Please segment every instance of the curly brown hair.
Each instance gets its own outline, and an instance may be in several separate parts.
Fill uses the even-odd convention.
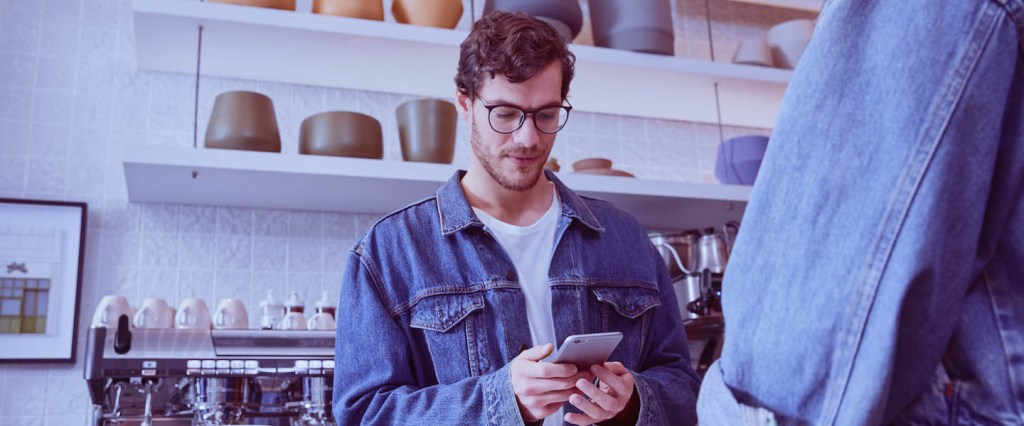
[[[458,72],[454,80],[459,92],[475,100],[485,76],[492,78],[503,74],[510,82],[517,83],[527,80],[553,61],[560,61],[562,69],[561,98],[566,99],[574,72],[575,56],[551,25],[522,13],[512,13],[496,10],[486,15],[474,24],[471,32],[461,44]]]

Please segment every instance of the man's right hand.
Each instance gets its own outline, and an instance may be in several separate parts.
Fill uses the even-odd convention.
[[[524,351],[510,362],[511,383],[524,421],[528,423],[535,422],[556,412],[571,395],[581,392],[575,386],[576,381],[581,378],[592,380],[592,375],[588,371],[578,372],[576,366],[571,364],[540,362],[552,352],[554,346],[550,343],[533,347]]]

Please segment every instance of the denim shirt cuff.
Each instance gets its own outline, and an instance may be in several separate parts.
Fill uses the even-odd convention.
[[[514,392],[512,388],[510,374],[510,363],[501,368],[481,378],[483,390],[485,409],[489,425],[520,425],[524,424]]]
[[[640,399],[640,406],[637,425],[654,425],[662,423],[657,419],[662,419],[661,407],[658,398],[647,378],[633,371],[630,371],[635,381],[635,387]]]

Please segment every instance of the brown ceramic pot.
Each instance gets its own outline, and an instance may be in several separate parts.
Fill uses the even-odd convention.
[[[381,0],[313,0],[313,13],[382,21],[384,17],[383,4]]]
[[[205,143],[206,148],[214,148],[274,152],[281,152],[281,141],[272,100],[268,97],[259,93],[243,91],[223,92],[216,98],[206,132]]]
[[[458,116],[454,104],[443,100],[433,99],[420,99],[407,102],[399,106],[396,112],[403,159],[409,161],[440,163],[448,164],[452,162],[454,157],[455,140]]]
[[[463,13],[462,0],[394,0],[392,4],[392,12],[397,22],[401,23],[452,29],[456,26]]]
[[[209,0],[213,2],[233,4],[277,9],[288,10],[296,10],[295,0]]]
[[[370,116],[354,112],[333,111],[316,114],[307,118],[301,123],[299,153],[308,154],[379,159],[383,158],[383,141],[381,125],[377,120]]]

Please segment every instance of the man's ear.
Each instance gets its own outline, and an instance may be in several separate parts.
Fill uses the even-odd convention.
[[[473,100],[467,95],[459,91],[457,91],[455,98],[455,104],[458,112],[466,122],[471,122],[472,104]]]

